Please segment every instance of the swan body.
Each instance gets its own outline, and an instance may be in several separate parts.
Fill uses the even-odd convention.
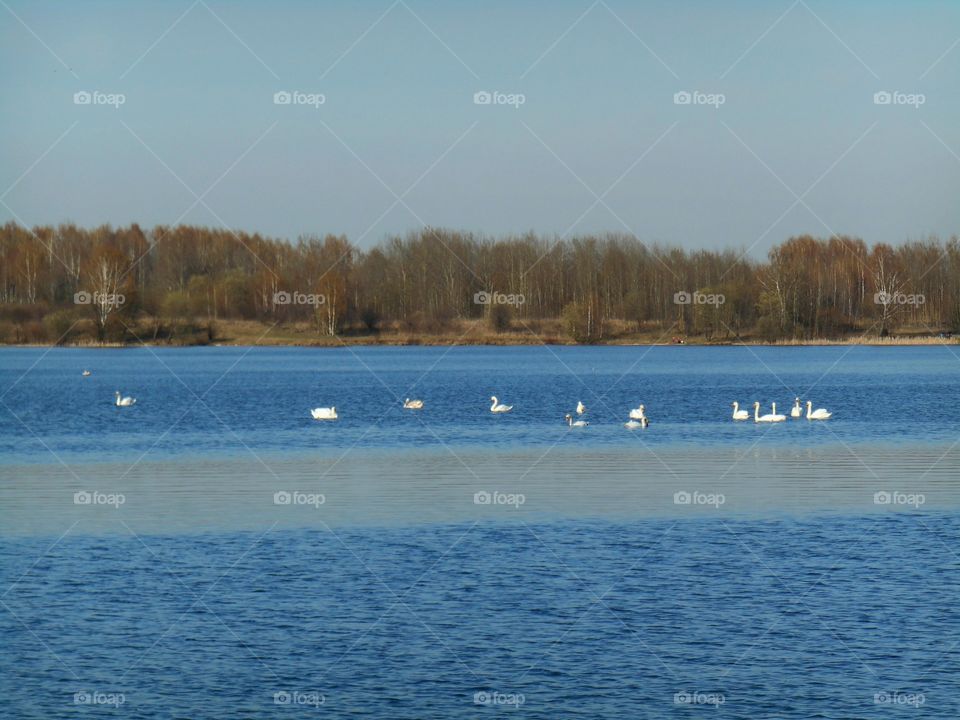
[[[791,410],[790,414],[792,418],[800,418],[802,415],[802,410],[800,400],[799,398],[795,398],[795,403]]]
[[[634,430],[634,429],[646,426],[643,423],[634,419],[629,419],[624,425],[624,427],[630,430]]]
[[[335,420],[339,418],[335,407],[330,407],[328,408],[315,408],[310,411],[314,420]]]
[[[581,401],[578,401],[576,411],[578,415],[582,415],[586,412],[586,408]]]
[[[746,409],[741,410],[737,401],[732,402],[733,412],[732,416],[733,420],[749,420],[749,413]]]
[[[83,370],[82,372],[82,376],[85,377],[92,375],[90,374],[92,373],[88,370]]]
[[[829,419],[832,415],[832,413],[823,408],[812,410],[812,401],[807,401],[807,411],[806,418],[809,420],[824,420]]]
[[[633,427],[638,427],[647,428],[650,424],[648,419],[645,414],[645,406],[641,403],[637,408],[630,411],[629,417],[633,420],[638,421],[638,425]]]
[[[574,428],[574,427],[581,428],[588,426],[588,421],[582,420],[576,420],[575,422],[570,414],[566,414],[565,418],[567,421],[569,427]]]
[[[773,413],[771,414],[759,415],[760,402],[754,402],[754,420],[759,423],[761,422],[768,423],[785,421],[785,416],[776,414],[775,402],[772,404],[773,408]]]
[[[506,413],[512,410],[513,406],[506,405],[504,404],[500,404],[496,396],[492,396],[491,399],[492,403],[490,409],[491,413]]]
[[[414,400],[407,398],[403,404],[403,409],[422,409],[424,405],[423,401],[418,399]]]
[[[134,398],[129,396],[125,397],[121,397],[120,391],[115,391],[115,405],[118,407],[126,407],[134,405],[138,401]]]

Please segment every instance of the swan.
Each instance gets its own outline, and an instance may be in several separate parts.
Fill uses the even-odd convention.
[[[812,410],[812,401],[807,401],[807,411],[806,418],[809,420],[824,420],[829,419],[832,415],[832,413],[823,408]]]
[[[568,426],[572,428],[576,427],[580,428],[588,426],[588,421],[580,420],[574,421],[570,414],[566,414],[565,417],[568,423]]]
[[[733,412],[732,416],[733,420],[749,420],[749,414],[747,410],[743,410],[739,409],[739,404],[736,400],[732,404],[733,408]]]
[[[494,413],[506,413],[512,410],[513,406],[503,404],[499,404],[496,395],[491,397],[492,404],[489,410]]]
[[[92,375],[90,374],[92,373],[88,370],[83,370],[82,372],[82,376],[85,377]]]
[[[774,414],[766,414],[760,417],[759,413],[760,403],[755,401],[754,406],[754,418],[755,422],[780,422],[785,420],[785,416],[776,414],[775,409],[775,404],[773,404]]]
[[[125,397],[121,397],[121,393],[119,391],[115,391],[115,405],[119,407],[125,407],[134,405],[138,401],[134,398],[129,396]]]
[[[790,414],[792,418],[798,418],[802,416],[802,410],[800,401],[799,397],[795,398],[795,403],[791,410]]]
[[[578,415],[582,415],[586,412],[586,408],[581,401],[578,401],[576,411]]]
[[[645,407],[642,403],[635,410],[631,410],[630,415],[631,419],[635,419],[639,421],[641,427],[646,428],[651,424],[645,414]]]
[[[418,399],[414,400],[407,398],[403,404],[403,409],[422,409],[424,405],[423,401]]]
[[[339,418],[335,407],[330,407],[328,408],[315,408],[310,411],[314,420],[335,420]]]

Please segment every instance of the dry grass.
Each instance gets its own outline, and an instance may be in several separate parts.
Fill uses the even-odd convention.
[[[569,345],[576,344],[567,336],[559,319],[514,320],[509,331],[496,333],[484,320],[452,320],[426,330],[416,330],[399,323],[389,324],[376,333],[348,331],[337,337],[318,335],[315,327],[309,323],[292,323],[277,325],[251,320],[214,320],[216,335],[212,345],[243,346],[259,345],[272,346],[333,347],[370,345],[399,346],[415,345],[436,346],[462,345],[527,346],[544,344]],[[826,339],[784,339],[773,341],[746,334],[738,338],[719,336],[708,338],[701,336],[686,336],[674,327],[653,325],[638,330],[636,324],[612,320],[607,327],[607,337],[601,344],[619,346],[652,345],[670,345],[674,337],[683,337],[685,345],[761,345],[784,346],[871,345],[883,346],[952,345],[960,343],[960,336],[949,339],[935,337],[926,328],[912,328],[899,334],[881,338],[874,334],[851,334],[845,337]],[[76,347],[122,347],[123,343],[111,342],[100,344],[88,338],[70,344]],[[190,337],[177,342],[157,341],[157,346],[191,344]],[[145,326],[134,330],[148,344],[151,336]]]

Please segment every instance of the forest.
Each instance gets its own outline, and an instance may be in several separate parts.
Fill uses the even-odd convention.
[[[597,343],[647,337],[708,342],[769,342],[868,337],[948,336],[960,330],[960,240],[931,238],[891,246],[849,237],[793,237],[772,248],[764,259],[751,258],[744,250],[695,250],[649,245],[624,234],[586,235],[564,239],[533,234],[493,237],[432,227],[388,238],[369,250],[353,246],[345,236],[302,236],[295,242],[232,230],[182,225],[144,230],[140,226],[80,228],[70,224],[29,228],[10,222],[0,228],[0,343],[83,344],[141,342],[191,344],[228,340],[230,323],[249,320],[269,328],[295,328],[306,339],[364,338],[373,343],[395,336],[417,343],[461,332],[462,327],[482,328],[484,338],[539,336],[548,328],[558,342]]]

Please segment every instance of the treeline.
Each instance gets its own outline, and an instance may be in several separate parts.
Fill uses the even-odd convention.
[[[13,223],[0,227],[0,342],[124,341],[144,332],[151,339],[214,339],[217,321],[238,319],[307,324],[320,336],[397,330],[425,334],[446,332],[456,320],[486,318],[492,330],[501,331],[544,319],[562,319],[564,329],[578,342],[602,341],[614,331],[676,328],[676,334],[728,339],[749,335],[769,340],[828,338],[859,331],[884,335],[906,326],[931,333],[960,330],[960,243],[956,237],[944,242],[934,238],[891,246],[848,237],[794,237],[772,249],[763,263],[735,251],[690,251],[646,245],[631,236],[612,234],[560,240],[533,234],[495,238],[431,228],[388,239],[371,250],[360,250],[342,236],[302,237],[293,243],[254,234],[191,226],[82,229],[73,225],[27,228]]]

